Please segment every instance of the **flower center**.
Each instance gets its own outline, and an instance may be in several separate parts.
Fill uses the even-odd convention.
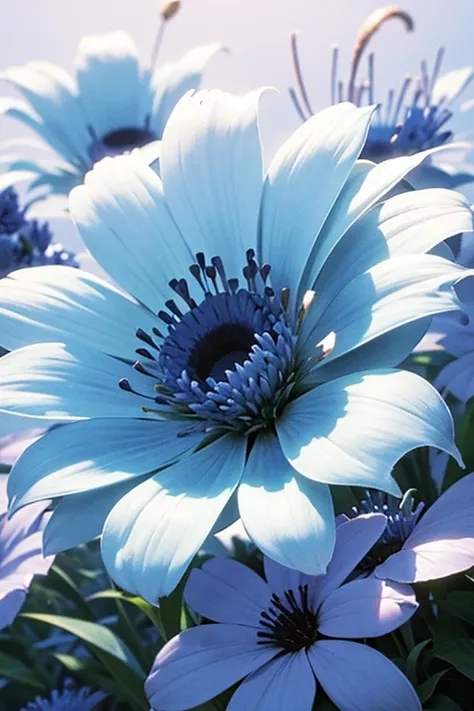
[[[89,154],[92,160],[96,162],[107,156],[114,156],[131,151],[136,148],[140,148],[157,139],[157,137],[146,124],[144,127],[126,127],[112,131],[102,137],[98,137],[90,126],[89,129],[93,140],[89,148]]]
[[[259,622],[260,629],[257,633],[259,645],[274,646],[289,652],[294,652],[311,647],[319,637],[317,616],[311,608],[308,598],[308,585],[299,586],[297,591],[289,590],[285,592],[281,599],[277,594],[272,594],[271,603],[267,610],[262,612]]]
[[[267,283],[271,269],[269,265],[258,266],[253,249],[246,252],[247,263],[243,270],[245,285],[240,288],[238,278],[228,278],[221,258],[216,256],[208,263],[203,253],[196,254],[196,262],[188,268],[194,280],[190,283],[185,279],[172,279],[168,284],[186,307],[172,299],[166,301],[166,309],[157,314],[162,324],[148,333],[140,328],[135,333],[142,345],[135,350],[140,359],[133,367],[152,379],[153,395],[139,393],[156,403],[144,409],[145,414],[174,417],[178,414],[190,422],[190,430],[200,429],[205,432],[218,428],[248,433],[273,424],[290,398],[299,378],[328,354],[333,346],[334,333],[317,344],[311,358],[297,359],[296,348],[300,326],[313,300],[314,292],[306,292],[297,316],[292,321],[289,310],[289,291],[285,288],[278,296]],[[135,392],[127,378],[123,378],[118,384],[124,391]],[[200,291],[204,295],[200,303],[194,298]]]
[[[386,527],[381,537],[359,564],[358,570],[369,571],[385,561],[393,554],[399,551],[412,532],[424,508],[422,501],[415,507],[410,497],[405,497],[400,504],[397,500],[381,492],[366,490],[367,499],[363,500],[358,508],[353,509],[356,514],[363,513],[383,513],[387,519]]]

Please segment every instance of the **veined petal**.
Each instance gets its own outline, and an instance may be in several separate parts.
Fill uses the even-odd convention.
[[[162,137],[167,122],[178,100],[189,91],[199,89],[203,72],[211,59],[220,51],[224,49],[220,43],[211,43],[193,49],[176,62],[170,62],[158,67],[151,80],[155,91],[153,100],[152,115],[150,126],[157,136]]]
[[[277,438],[274,433],[264,433],[258,435],[249,457],[238,492],[239,509],[242,521],[248,534],[265,555],[283,565],[311,575],[318,575],[325,572],[333,551],[335,539],[335,520],[331,494],[328,485],[312,482],[299,475],[284,456]]]
[[[278,653],[278,649],[258,646],[255,630],[249,627],[225,624],[212,624],[189,629],[168,642],[155,659],[151,672],[145,684],[145,690],[152,708],[170,711],[186,711],[216,696],[250,673],[261,667]]]
[[[301,350],[308,359],[314,351],[314,345],[322,340],[332,330],[336,335],[335,347],[324,360],[328,363],[349,352],[397,328],[439,313],[460,309],[461,303],[453,287],[458,280],[474,273],[447,260],[431,255],[408,255],[383,261],[356,277],[335,295],[329,306],[315,302],[314,310],[310,309],[304,323]]]
[[[85,184],[72,191],[69,201],[72,216],[87,247],[99,264],[118,284],[155,313],[164,307],[165,302],[174,296],[169,284],[171,279],[183,277],[194,258],[173,220],[164,199],[161,180],[154,171],[135,155],[126,155],[113,158],[106,158],[95,166],[86,176]]]
[[[409,372],[390,370],[380,370],[350,375],[321,385],[288,404],[276,425],[283,452],[295,469],[311,479],[331,484],[346,484],[379,489],[400,496],[400,490],[391,475],[392,468],[401,456],[412,449],[423,446],[433,446],[448,452],[455,457],[459,457],[454,441],[453,423],[449,411],[441,397],[431,385],[420,377]]]
[[[389,633],[399,627],[412,617],[418,607],[413,589],[407,585],[388,584],[383,581],[371,578],[360,580],[355,580],[346,584],[331,592],[323,602],[318,613],[319,632],[325,636],[341,638],[367,638],[378,637]]]
[[[261,263],[273,263],[279,258],[279,268],[272,273],[272,286],[277,292],[286,287],[296,289],[314,244],[364,145],[374,107],[357,108],[350,103],[341,103],[320,112],[305,122],[279,150],[271,163],[265,180],[262,199],[261,221],[258,245],[258,255]],[[294,249],[288,250],[288,244],[294,245]]]
[[[57,421],[62,420],[68,421],[91,417],[109,417],[130,418],[143,416],[144,409],[154,405],[154,383],[152,379],[138,372],[129,365],[109,356],[79,345],[67,347],[60,343],[41,343],[21,348],[7,354],[0,359],[0,373],[1,411],[14,413]],[[132,388],[138,392],[128,392],[119,387],[119,382],[124,376],[128,379]]]
[[[57,342],[78,343],[114,356],[132,360],[136,357],[135,352],[138,345],[136,330],[140,327],[148,333],[157,323],[155,316],[102,280],[81,270],[64,266],[44,266],[16,271],[0,281],[0,344],[10,350],[42,342]]]
[[[0,630],[11,624],[19,612],[26,598],[27,592],[27,587],[19,582],[17,586],[13,587],[11,582],[9,579],[0,581]]]
[[[181,438],[182,422],[121,419],[93,419],[58,427],[50,431],[26,450],[16,462],[11,472],[8,483],[8,491],[12,511],[32,502],[109,487],[158,470],[197,446],[200,440],[199,436],[191,434]]]
[[[402,582],[420,582],[447,577],[471,568],[474,564],[474,523],[472,514],[474,505],[474,473],[460,479],[442,494],[421,518],[399,552],[392,555],[383,563],[376,568],[375,574],[378,578],[395,580]]]
[[[308,258],[300,286],[300,298],[306,289],[312,288],[322,268],[332,251],[346,232],[411,171],[424,161],[432,151],[424,151],[408,157],[402,156],[375,165],[365,160],[358,161],[354,166],[318,237]]]
[[[223,259],[228,277],[241,277],[246,249],[256,247],[256,233],[263,177],[262,157],[257,118],[257,106],[261,90],[240,97],[215,90],[184,96],[171,115],[163,135],[160,165],[165,197],[177,224],[193,252],[203,251],[209,259],[219,254]]]
[[[421,704],[415,691],[405,675],[388,659],[379,652],[365,645],[348,641],[330,640],[322,640],[313,645],[308,652],[308,657],[317,679],[329,697],[337,707],[346,711],[368,711],[421,711]]]
[[[102,538],[102,558],[111,576],[124,588],[154,603],[161,597],[170,593],[178,583],[192,559],[203,543],[240,480],[245,462],[246,440],[241,436],[227,435],[194,453],[191,457],[168,468],[136,487],[113,508],[106,521]]]
[[[298,711],[311,711],[316,693],[316,682],[305,649],[293,654],[287,654],[271,661],[253,673],[241,684],[232,697],[226,711],[294,711],[296,698]]]
[[[75,83],[71,76],[60,67],[46,62],[30,62],[22,66],[10,68],[0,73],[0,78],[14,85],[25,97],[34,113],[24,117],[19,114],[16,118],[25,122],[25,118],[36,121],[41,130],[39,132],[52,147],[67,160],[75,164],[84,160],[88,162],[87,148],[90,142],[90,136],[87,129],[87,118],[83,113],[78,98]]]
[[[285,591],[292,590],[296,590],[301,586],[308,585],[310,600],[312,597],[312,590],[315,583],[322,576],[310,576],[294,569],[283,566],[264,555],[264,565],[265,577],[272,592],[280,596],[284,595]]]
[[[43,544],[45,555],[56,554],[87,542],[101,535],[106,518],[116,503],[132,489],[141,482],[141,478],[137,477],[96,490],[70,495],[61,499],[56,506],[43,532]]]
[[[221,557],[217,557],[205,562],[201,569],[193,569],[186,584],[184,596],[186,601],[189,606],[203,616],[216,622],[236,624],[257,627],[263,610],[267,609],[270,603],[271,591],[267,583],[251,569],[234,560]]]
[[[76,73],[80,100],[89,123],[99,137],[118,129],[140,126],[144,121],[145,116],[140,116],[139,112],[143,92],[138,62],[137,49],[128,34],[121,30],[100,35],[84,37],[80,43],[76,60]]]

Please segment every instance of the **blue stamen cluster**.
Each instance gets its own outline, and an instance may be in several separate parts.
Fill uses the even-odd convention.
[[[190,295],[189,285],[185,279],[170,281],[170,287],[184,302],[188,309],[184,314],[174,300],[167,301],[168,311],[162,311],[157,315],[167,328],[167,337],[156,327],[151,335],[138,328],[137,337],[144,345],[135,351],[142,358],[134,365],[139,371],[156,379],[156,404],[162,408],[176,410],[204,423],[206,431],[220,426],[225,429],[252,431],[273,422],[289,397],[295,383],[295,336],[289,321],[286,293],[277,296],[267,284],[271,266],[258,267],[253,250],[247,250],[247,266],[242,271],[248,287],[240,289],[238,279],[227,277],[221,257],[214,257],[208,265],[203,254],[199,252],[189,270],[203,293],[203,300],[198,304]],[[122,389],[132,391],[129,381],[123,378],[119,384]]]
[[[49,265],[63,265],[79,267],[74,255],[64,249],[61,244],[53,242],[53,236],[48,223],[40,224],[36,219],[28,220],[25,216],[25,210],[20,210],[17,192],[10,186],[0,194],[0,277],[4,277],[13,270],[27,267]]]
[[[373,490],[366,490],[366,499],[362,500],[358,507],[353,507],[353,512],[356,516],[361,514],[376,513],[383,513],[387,520],[385,529],[381,537],[360,563],[360,569],[371,569],[383,562],[392,554],[399,551],[412,532],[425,506],[422,501],[415,506],[412,499],[405,496],[401,503],[395,498],[382,492]]]
[[[72,680],[65,680],[63,691],[54,690],[49,699],[37,697],[34,701],[27,704],[21,711],[98,711],[100,703],[106,695],[102,692],[91,693],[90,688],[86,688],[77,689]]]

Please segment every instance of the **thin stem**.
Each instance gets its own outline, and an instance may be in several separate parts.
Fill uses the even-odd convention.
[[[168,22],[161,16],[160,22],[155,38],[151,54],[151,64],[150,64],[152,73],[155,68],[157,60],[164,36],[165,26]]]

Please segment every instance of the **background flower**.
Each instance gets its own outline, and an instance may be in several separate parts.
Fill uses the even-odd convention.
[[[440,48],[435,60],[433,70],[429,71],[426,61],[422,61],[420,74],[415,78],[405,77],[398,95],[390,88],[386,102],[378,103],[361,157],[376,162],[397,156],[410,155],[427,149],[445,147],[436,152],[410,174],[410,183],[417,188],[441,186],[453,188],[474,179],[474,175],[466,159],[474,146],[472,142],[450,143],[454,134],[446,128],[453,114],[451,107],[474,77],[473,67],[464,67],[439,76],[445,49]],[[372,37],[387,21],[395,18],[401,20],[408,31],[414,30],[414,23],[410,14],[396,7],[387,6],[374,11],[363,24],[356,39],[347,83],[338,80],[338,66],[339,48],[334,46],[331,73],[331,100],[333,104],[348,100],[359,106],[375,104],[374,83],[374,53],[369,54],[367,78],[361,81],[357,78],[361,59]],[[313,113],[300,65],[296,36],[292,34],[292,55],[297,87],[290,89],[291,97],[302,120],[307,120]]]
[[[227,707],[229,711],[267,711],[293,709],[296,697],[300,711],[311,711],[317,690],[316,679],[334,703],[344,711],[368,708],[380,711],[417,710],[422,708],[414,690],[400,671],[385,657],[373,648],[347,640],[377,637],[394,630],[413,616],[417,606],[414,595],[408,586],[393,585],[371,578],[343,584],[348,575],[381,535],[386,522],[381,515],[368,515],[338,525],[334,554],[326,575],[311,577],[264,559],[266,583],[255,573],[233,560],[215,558],[191,572],[184,594],[188,604],[205,617],[218,623],[190,629],[169,642],[158,654],[145,688],[153,708],[165,711],[183,711],[206,701],[246,677]]]
[[[34,701],[27,704],[21,711],[98,711],[100,702],[106,697],[106,694],[100,691],[92,693],[88,688],[77,689],[74,683],[70,680],[66,680],[63,691],[54,690],[49,699],[37,697]]]
[[[155,67],[155,52],[150,69],[142,69],[139,64],[137,49],[128,34],[120,30],[97,36],[86,36],[81,41],[75,63],[75,78],[71,76],[60,67],[46,62],[30,62],[23,66],[4,70],[0,75],[22,93],[26,102],[15,99],[4,100],[0,112],[22,122],[36,133],[56,155],[57,158],[31,159],[31,140],[24,143],[24,156],[13,153],[21,145],[21,141],[16,142],[14,151],[8,155],[8,170],[11,181],[29,179],[30,189],[41,189],[42,195],[55,194],[67,195],[73,187],[82,183],[85,175],[95,162],[108,155],[115,155],[145,146],[161,138],[166,122],[176,102],[189,90],[199,88],[203,70],[208,62],[220,48],[216,43],[193,49],[177,62]]]
[[[28,590],[35,575],[46,575],[54,560],[53,556],[44,557],[42,545],[42,529],[48,517],[43,514],[48,503],[32,504],[8,519],[7,514],[6,476],[0,476],[0,629],[10,624],[14,619],[20,610],[26,597]]]

